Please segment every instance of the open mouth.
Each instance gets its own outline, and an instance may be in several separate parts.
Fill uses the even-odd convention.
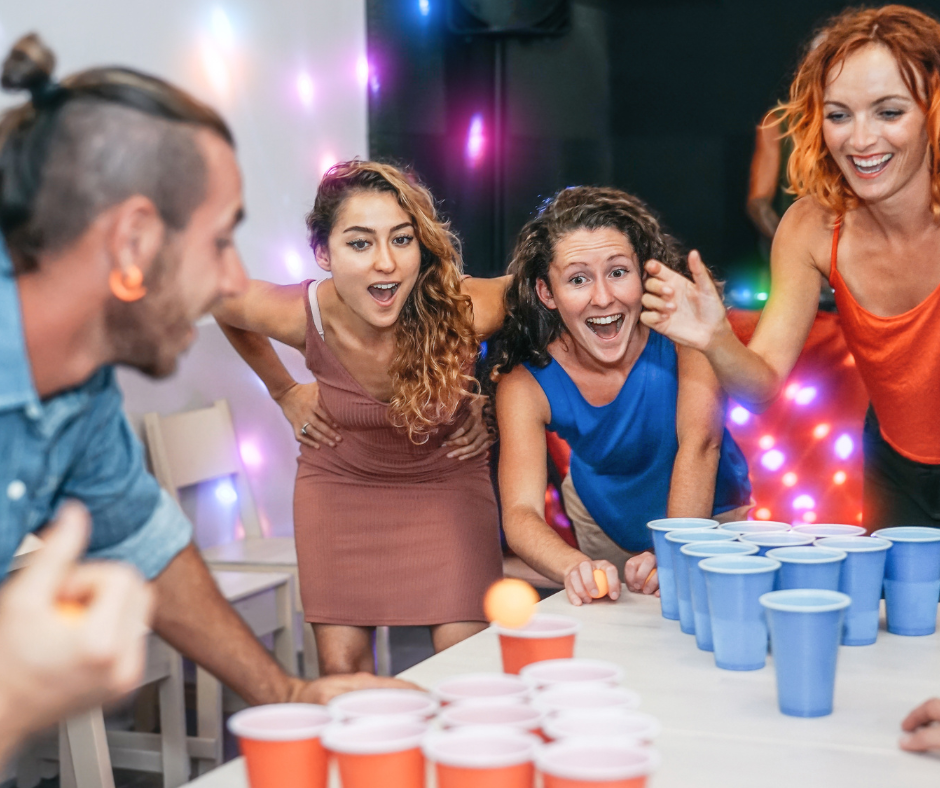
[[[866,157],[850,156],[848,157],[856,171],[861,175],[870,177],[878,174],[886,168],[893,155],[889,153]]]
[[[603,339],[613,339],[618,335],[622,327],[624,320],[624,315],[622,313],[605,316],[587,318],[585,321],[590,330]]]
[[[371,285],[368,289],[373,298],[380,303],[385,304],[391,302],[399,287],[399,283],[380,283]]]

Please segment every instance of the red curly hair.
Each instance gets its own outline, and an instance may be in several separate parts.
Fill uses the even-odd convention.
[[[787,169],[791,188],[798,197],[809,195],[840,216],[858,205],[858,198],[852,191],[825,144],[822,131],[824,115],[824,90],[833,68],[839,65],[851,54],[869,44],[878,44],[888,49],[896,59],[903,79],[912,96],[925,114],[931,155],[931,210],[935,216],[940,216],[940,22],[924,13],[902,5],[891,5],[873,9],[848,9],[830,20],[814,40],[815,46],[805,56],[790,87],[789,101],[781,104],[777,111],[794,145]]]

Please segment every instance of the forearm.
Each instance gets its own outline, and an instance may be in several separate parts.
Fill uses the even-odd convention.
[[[775,400],[783,382],[761,355],[747,347],[735,336],[729,321],[725,317],[724,324],[704,352],[714,371],[722,388],[728,396],[755,412],[762,412]]]
[[[194,545],[190,545],[174,558],[154,582],[156,597],[154,630],[175,649],[204,668],[251,704],[286,702],[296,693],[299,680],[288,676],[266,650],[220,593],[209,571]]]
[[[691,517],[710,518],[713,511],[717,470],[720,458],[720,443],[704,440],[681,442],[674,463],[667,505],[667,517]]]
[[[747,212],[749,217],[762,235],[770,239],[774,237],[780,218],[772,207],[772,198],[762,196],[749,198],[747,202]]]
[[[24,730],[22,726],[22,710],[18,711],[9,707],[4,698],[2,690],[0,690],[0,772],[8,764],[24,741],[24,737],[33,732]]]
[[[278,356],[268,338],[258,333],[237,328],[218,320],[219,326],[233,347],[265,384],[273,399],[278,399],[296,383]]]
[[[555,530],[551,528],[540,514],[530,507],[519,506],[504,509],[504,529],[509,546],[525,563],[546,577],[558,583],[564,583],[565,577],[571,569],[580,563],[590,559],[578,550],[567,544]]]

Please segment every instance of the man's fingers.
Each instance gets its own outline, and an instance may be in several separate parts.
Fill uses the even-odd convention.
[[[621,584],[619,573],[616,567],[612,565],[609,565],[604,568],[608,583],[608,595],[611,600],[615,600],[619,597]]]
[[[922,752],[932,750],[940,750],[940,726],[934,726],[932,725],[921,728],[915,732],[903,735],[899,742],[901,749],[914,752]]]
[[[654,567],[649,573],[643,585],[642,592],[645,594],[654,594],[658,595],[659,585],[657,569]]]
[[[20,579],[20,587],[27,589],[34,598],[52,600],[56,598],[68,572],[83,553],[87,545],[90,531],[90,521],[88,513],[84,506],[74,501],[68,501],[60,509],[55,523],[43,531],[43,546],[37,553],[31,564],[22,574]]]
[[[920,727],[928,724],[932,722],[940,722],[940,698],[932,698],[922,704],[912,711],[904,720],[901,725],[902,729],[909,732],[913,731]]]

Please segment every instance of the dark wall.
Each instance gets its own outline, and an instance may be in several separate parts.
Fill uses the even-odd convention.
[[[504,243],[494,243],[492,139],[488,138],[483,160],[477,167],[469,166],[464,154],[471,116],[482,112],[488,133],[493,122],[494,42],[456,37],[446,30],[446,0],[429,0],[430,14],[422,16],[418,0],[367,0],[368,46],[379,84],[370,96],[370,155],[412,164],[438,197],[464,243],[467,271],[483,276],[503,270],[516,233],[541,199],[570,184],[585,183],[615,185],[645,198],[684,243],[699,248],[708,261],[733,282],[753,278],[760,268],[756,236],[743,210],[755,124],[786,90],[800,54],[816,27],[847,4],[830,0],[772,2],[749,0],[577,0],[571,5],[572,28],[563,38],[510,41],[505,44],[505,105],[506,109]],[[915,5],[936,15],[939,1]]]

